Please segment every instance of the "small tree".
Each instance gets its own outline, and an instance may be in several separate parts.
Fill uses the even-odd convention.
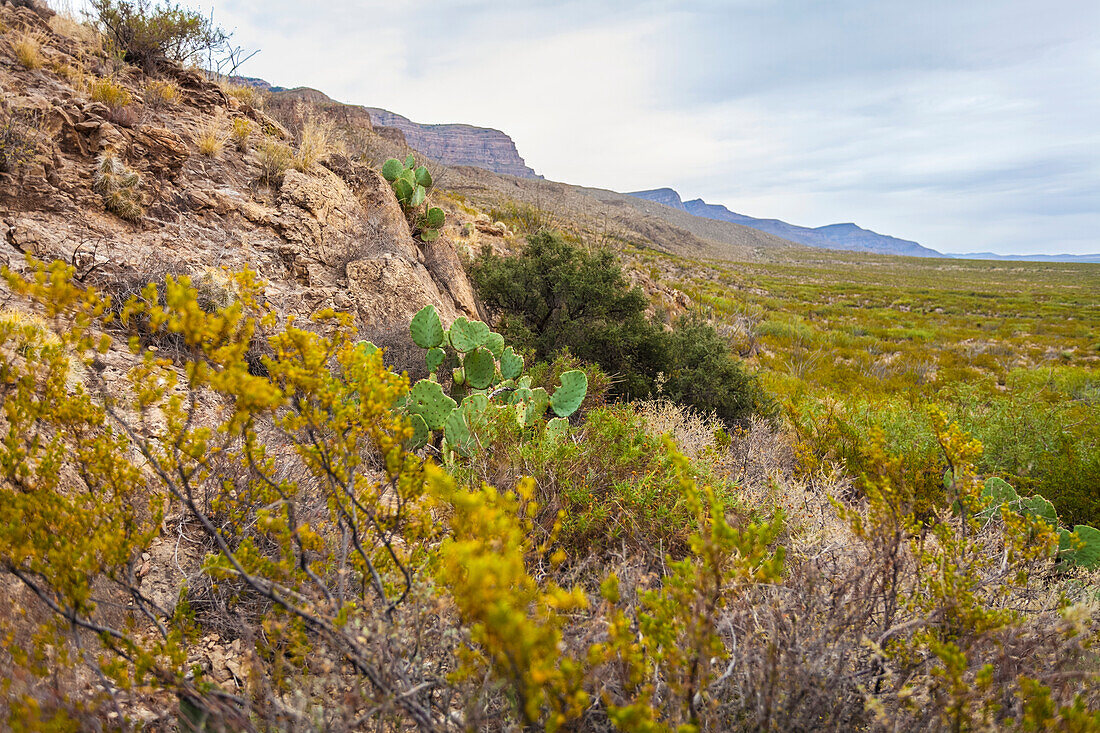
[[[104,35],[122,55],[125,61],[140,66],[149,73],[155,71],[166,62],[186,65],[198,62],[205,53],[223,46],[231,35],[214,25],[212,19],[178,4],[154,4],[149,0],[90,0],[90,17]]]

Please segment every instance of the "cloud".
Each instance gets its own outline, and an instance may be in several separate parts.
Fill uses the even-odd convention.
[[[218,18],[237,29],[237,42],[264,49],[243,71],[282,85],[312,85],[341,100],[391,109],[420,122],[464,122],[503,129],[511,135],[530,165],[554,180],[626,190],[667,185],[753,216],[774,217],[809,226],[848,221],[946,251],[1100,251],[1100,196],[1095,192],[1100,175],[1100,54],[1096,42],[1100,5],[1090,0],[1044,3],[997,0],[903,2],[864,0],[692,0],[660,2],[461,0],[436,4],[343,0],[317,5],[280,1],[237,0],[218,7]]]

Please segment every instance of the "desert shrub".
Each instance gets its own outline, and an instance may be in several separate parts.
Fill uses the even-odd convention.
[[[275,187],[281,183],[284,173],[290,168],[294,161],[294,153],[290,146],[269,136],[265,136],[257,151],[260,170],[260,181],[269,186]]]
[[[499,208],[491,208],[488,213],[493,222],[502,222],[510,229],[516,232],[526,234],[534,234],[543,230],[554,230],[560,228],[560,224],[555,216],[549,212],[536,206],[520,202],[511,201]]]
[[[40,68],[43,64],[41,51],[42,41],[40,37],[33,34],[25,33],[12,41],[13,52],[17,61],[26,69],[33,70]]]
[[[41,116],[34,111],[16,109],[0,104],[0,172],[8,173],[13,172],[23,164],[32,160],[36,152],[41,128]]]
[[[106,208],[120,217],[133,222],[139,221],[144,215],[141,186],[142,182],[140,174],[126,166],[115,152],[108,151],[98,156],[93,185],[94,190],[102,196]]]
[[[688,538],[694,529],[694,516],[680,501],[680,469],[674,458],[676,451],[660,437],[646,433],[644,419],[631,405],[610,405],[589,410],[581,424],[572,429],[569,440],[557,440],[520,428],[508,415],[491,420],[479,434],[481,448],[456,468],[456,476],[475,486],[483,482],[511,490],[526,476],[533,478],[533,498],[537,503],[536,523],[542,536],[550,537],[557,522],[557,542],[570,558],[604,557],[606,553],[627,548],[630,553],[647,555],[650,562],[659,562],[666,551],[680,558],[686,552]],[[726,508],[735,506],[733,487],[719,484],[717,494]]]
[[[93,101],[100,102],[114,110],[126,107],[132,102],[132,96],[127,89],[110,78],[100,77],[92,83],[90,95]]]
[[[516,257],[501,257],[486,249],[470,264],[470,276],[483,302],[493,310],[503,333],[543,361],[566,349],[582,360],[599,364],[614,380],[613,390],[619,397],[647,398],[666,388],[676,399],[706,411],[715,410],[723,420],[738,421],[771,408],[755,377],[748,374],[713,327],[693,315],[676,323],[671,333],[645,318],[646,300],[640,290],[630,288],[610,251],[601,250],[591,253],[568,243],[555,233],[541,232],[529,237],[527,247]]]
[[[145,87],[145,99],[146,103],[155,108],[159,108],[170,107],[176,104],[180,98],[180,90],[178,85],[170,80],[153,79],[146,82]]]
[[[166,62],[186,65],[201,61],[204,53],[221,46],[228,40],[228,34],[215,26],[210,18],[202,13],[177,4],[153,2],[149,0],[90,0],[90,16],[101,32],[121,53],[125,61],[142,67],[149,72],[155,71]]]
[[[500,491],[459,472],[460,481],[406,449],[412,431],[394,408],[408,395],[408,382],[384,368],[381,354],[356,345],[348,316],[322,312],[305,329],[279,321],[250,272],[234,277],[233,302],[206,312],[188,278],[170,278],[122,311],[123,326],[143,315],[151,328],[180,336],[186,348],[182,363],[172,365],[134,340],[112,349],[107,306],[97,291],[74,286],[72,267],[30,262],[27,277],[4,271],[9,306],[40,314],[33,329],[0,317],[0,396],[5,407],[0,454],[0,558],[7,601],[0,610],[0,715],[13,730],[65,724],[74,729],[108,729],[139,711],[158,711],[158,727],[218,730],[818,730],[1091,730],[1100,698],[1093,647],[1099,635],[1087,576],[1065,583],[1052,573],[1054,536],[1044,520],[1008,511],[987,519],[974,464],[981,446],[934,411],[928,417],[952,475],[946,505],[933,523],[917,522],[908,492],[896,486],[898,456],[872,445],[859,501],[834,505],[847,530],[796,557],[777,544],[785,526],[781,511],[754,523],[668,443],[648,437],[627,405],[595,409],[564,441],[529,435],[505,452],[485,451],[503,477],[533,473]],[[572,486],[578,499],[618,502],[619,515],[595,513],[584,525],[540,502],[569,501],[545,477]],[[156,597],[142,577],[190,561],[195,573]],[[259,335],[270,345],[263,376],[252,372],[247,357]],[[73,359],[88,365],[83,384],[66,384]],[[236,671],[219,681],[214,661],[231,653]],[[638,524],[638,540],[618,524]]]
[[[975,463],[984,476],[1001,476],[1025,493],[1039,493],[1053,501],[1070,524],[1100,524],[1100,501],[1092,489],[1100,479],[1100,423],[1090,390],[1095,389],[1096,379],[1085,370],[1066,368],[1045,374],[1028,371],[1011,372],[1003,390],[988,378],[950,385],[937,390],[930,400],[983,443],[984,451]],[[791,409],[792,422],[798,428],[807,465],[813,467],[820,458],[840,461],[853,476],[861,475],[867,468],[863,452],[872,434],[879,434],[889,449],[903,458],[909,479],[922,475],[920,492],[932,502],[942,491],[937,478],[945,469],[926,408],[920,395],[866,400],[853,399],[841,404],[804,400]]]

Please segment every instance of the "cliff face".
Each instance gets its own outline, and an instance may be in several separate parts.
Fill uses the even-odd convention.
[[[403,133],[409,146],[447,165],[466,165],[485,169],[492,172],[526,178],[541,178],[525,162],[519,154],[514,141],[506,134],[498,130],[462,124],[441,124],[429,125],[416,123],[400,115],[379,108],[367,107],[374,125],[399,129]]]

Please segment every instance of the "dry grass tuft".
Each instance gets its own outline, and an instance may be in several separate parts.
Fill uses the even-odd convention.
[[[230,132],[230,136],[239,150],[243,152],[248,150],[249,146],[248,143],[253,127],[252,123],[248,118],[238,117],[233,119]]]
[[[226,141],[226,136],[220,119],[216,119],[203,126],[195,136],[194,141],[201,155],[209,157],[216,157],[224,148]]]
[[[279,185],[285,172],[295,162],[295,156],[289,145],[267,136],[258,148],[259,164],[261,169],[260,182],[273,187]]]
[[[91,91],[91,100],[104,104],[113,110],[119,109],[128,106],[133,100],[132,96],[126,88],[107,77],[96,78],[92,84]]]
[[[266,95],[260,90],[248,85],[240,85],[229,82],[223,82],[218,85],[228,96],[237,100],[242,104],[249,106],[255,109],[262,109],[265,103]]]
[[[335,125],[329,120],[321,120],[312,117],[304,123],[301,131],[297,154],[294,156],[293,167],[302,172],[306,172],[320,160],[338,151],[339,147],[336,137]]]
[[[154,79],[146,83],[145,88],[145,99],[146,103],[155,108],[161,108],[174,106],[179,101],[180,95],[180,90],[177,84],[169,80],[164,80]]]
[[[48,25],[54,32],[77,41],[86,46],[97,50],[102,45],[102,36],[88,23],[67,12],[59,12],[49,19]]]
[[[28,70],[34,70],[43,66],[43,59],[41,51],[42,45],[42,38],[39,34],[23,33],[12,42],[13,52],[18,63]]]

